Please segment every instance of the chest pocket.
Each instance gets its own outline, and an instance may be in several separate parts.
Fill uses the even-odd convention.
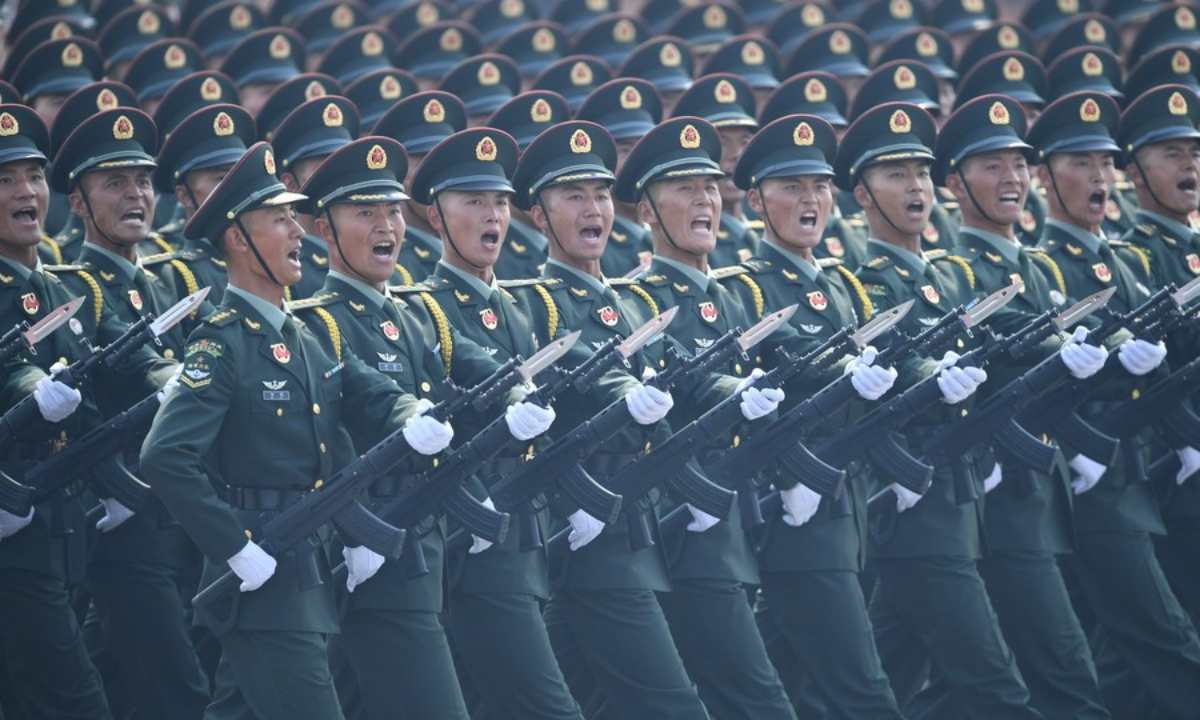
[[[256,445],[267,457],[277,458],[286,457],[294,453],[296,438],[308,436],[299,429],[310,425],[313,402],[301,384],[291,375],[281,372],[265,376],[257,376],[246,385],[246,397]]]

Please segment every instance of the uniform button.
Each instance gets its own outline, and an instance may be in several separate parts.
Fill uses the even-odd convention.
[[[319,415],[321,411],[321,408],[319,404],[315,403],[314,403],[312,407],[312,411],[314,415]]]
[[[743,371],[742,367],[740,363],[738,363],[734,365],[735,374],[736,373],[740,375]]]
[[[435,457],[435,458],[432,459],[432,463],[431,464],[433,468],[437,468],[440,464],[439,459]]]
[[[58,359],[58,363],[63,365],[66,366],[71,365],[65,357],[61,357]]]
[[[172,348],[166,348],[163,353],[164,358],[169,359],[174,359],[175,354]]]
[[[962,417],[966,417],[969,413],[969,409],[963,408],[960,413]]]
[[[660,359],[659,362],[660,367],[664,367],[666,366],[666,362],[665,359]]]
[[[732,440],[732,447],[737,448],[740,444],[740,437],[739,435],[735,435]]]
[[[651,449],[652,445],[651,441],[647,440],[644,447],[644,452],[648,453]]]
[[[284,413],[283,409],[278,407],[277,411],[277,415],[278,417],[282,417]]]
[[[1133,388],[1131,395],[1132,399],[1136,400],[1140,398],[1140,390],[1135,388],[1134,390]]]
[[[318,478],[314,483],[313,488],[314,490],[319,489],[323,486],[324,482],[323,478]]]
[[[252,532],[250,529],[245,529],[244,532],[247,538],[250,539],[253,537]]]
[[[426,393],[430,392],[432,388],[431,384],[427,381],[422,381],[420,385],[421,390]]]
[[[965,343],[963,339],[960,337],[957,341],[957,347],[961,348],[965,347]]]
[[[322,442],[322,443],[319,444],[319,449],[321,453],[326,453],[327,449],[326,444]]]

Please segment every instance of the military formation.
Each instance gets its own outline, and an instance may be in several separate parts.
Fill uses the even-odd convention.
[[[1200,6],[1156,0],[476,0],[22,0],[5,4],[0,79],[0,720],[863,720],[1181,720],[1200,716],[1200,200]]]

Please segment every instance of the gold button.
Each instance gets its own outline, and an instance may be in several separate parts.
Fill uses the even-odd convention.
[[[320,405],[316,403],[314,403],[312,407],[312,412],[313,410],[314,415],[319,415],[321,411]]]
[[[660,367],[664,367],[666,366],[666,362],[665,359],[660,359],[659,362]]]
[[[740,444],[740,436],[736,435],[735,435],[732,440],[732,447],[737,448]]]
[[[169,359],[174,359],[175,354],[172,348],[166,348],[163,353],[164,358]]]
[[[962,417],[966,417],[969,413],[969,409],[963,408],[960,413]]]
[[[245,529],[244,532],[247,538],[250,539],[253,537],[252,532],[250,529]]]
[[[735,374],[736,373],[740,375],[743,371],[742,367],[740,363],[738,363],[734,365]]]
[[[644,447],[644,451],[642,452],[649,452],[651,449],[652,445],[651,441],[647,440]]]
[[[957,341],[957,345],[960,349],[965,347],[965,343],[963,339],[960,337]]]
[[[434,459],[433,457],[432,464],[431,462],[433,468],[437,468],[439,465],[439,459],[435,457]]]
[[[322,442],[322,443],[319,444],[319,449],[321,453],[325,453],[327,452],[327,448],[326,444]]]
[[[278,417],[282,417],[284,413],[283,409],[278,407],[277,411],[277,415]]]
[[[324,480],[320,478],[318,478],[314,483],[313,487],[314,491],[315,489],[319,489],[323,486],[324,482]]]
[[[1140,395],[1140,390],[1138,389],[1133,389],[1132,394],[1132,399],[1136,400],[1139,399]]]
[[[427,393],[431,391],[432,387],[428,381],[421,381],[420,388],[422,391]]]

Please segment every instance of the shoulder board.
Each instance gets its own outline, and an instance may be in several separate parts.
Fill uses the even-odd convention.
[[[741,265],[747,272],[755,274],[768,272],[774,269],[772,263],[768,261],[756,258],[752,258],[741,262]]]
[[[817,266],[822,269],[827,269],[843,265],[842,259],[831,257],[825,258],[817,258]]]
[[[238,311],[234,308],[227,308],[214,313],[205,320],[206,323],[217,327],[222,327],[235,321],[238,315]]]
[[[165,240],[162,235],[156,232],[150,232],[147,237],[148,240],[168,254],[173,253],[175,250],[171,244]]]
[[[294,310],[301,310],[326,306],[334,303],[339,296],[338,293],[329,292],[331,293],[324,293],[299,300],[290,302],[289,307]]]
[[[53,265],[43,266],[43,270],[47,272],[57,273],[61,273],[85,271],[87,269],[83,265],[75,264],[71,264],[69,265]]]
[[[540,278],[526,278],[524,279],[500,280],[497,283],[500,288],[509,288],[526,287],[543,284]]]
[[[1130,243],[1126,241],[1120,240],[1109,240],[1108,243],[1110,247],[1115,248],[1126,248],[1130,247]]]
[[[765,224],[763,220],[747,220],[744,224],[747,229],[756,230],[761,230],[765,228]]]
[[[141,258],[142,267],[159,264],[181,257],[177,252],[164,252]]]
[[[928,250],[924,252],[925,257],[930,260],[941,259],[948,255],[948,251],[944,249],[934,249],[932,250]]]
[[[879,256],[872,259],[866,263],[865,267],[871,269],[877,269],[886,267],[892,263],[893,259],[888,256]]]
[[[613,278],[606,278],[607,284],[612,287],[623,287],[637,284],[637,280],[624,277],[617,277]],[[558,280],[557,278],[553,278],[547,281],[548,283],[552,280]]]
[[[634,279],[634,282],[638,284],[644,284],[659,287],[667,284],[670,282],[668,277],[664,275],[645,275]]]
[[[716,279],[721,280],[739,275],[745,274],[748,269],[739,265],[735,265],[722,268],[716,269],[710,271],[711,276]]]
[[[403,285],[387,286],[386,290],[388,294],[401,294],[427,292],[434,288],[426,282]]]
[[[1147,224],[1137,224],[1134,229],[1136,233],[1145,237],[1150,237],[1154,235],[1154,226]]]

